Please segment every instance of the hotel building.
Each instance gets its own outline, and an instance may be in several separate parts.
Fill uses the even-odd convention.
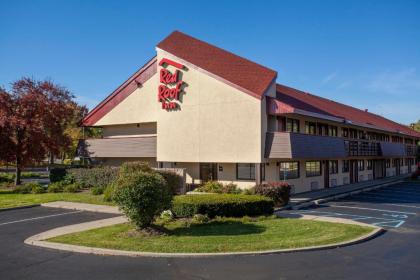
[[[126,161],[143,160],[156,167],[185,168],[187,183],[198,184],[208,180],[217,180],[224,183],[233,182],[243,189],[262,182],[277,181],[288,181],[295,193],[349,184],[386,177],[408,174],[416,169],[415,157],[420,134],[407,127],[365,110],[361,110],[276,83],[277,72],[185,34],[175,31],[156,45],[156,55],[89,113],[82,121],[83,126],[103,127],[103,139],[87,139],[80,142],[79,150],[82,155],[97,163],[116,166]]]

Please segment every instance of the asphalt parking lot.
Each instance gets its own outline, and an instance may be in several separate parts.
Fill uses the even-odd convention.
[[[316,208],[305,209],[297,212],[313,211],[310,214],[340,216],[370,223],[382,223],[387,232],[369,241],[355,245],[333,249],[295,253],[247,256],[200,258],[160,258],[100,256],[59,251],[26,245],[22,242],[28,237],[53,228],[113,216],[109,214],[39,207],[0,212],[0,279],[58,279],[62,280],[75,279],[227,279],[396,279],[420,279],[420,185],[404,183],[373,192],[362,194],[326,204]]]
[[[405,183],[401,183],[382,188],[374,191],[366,192],[342,199],[313,207],[296,211],[289,211],[293,214],[305,214],[318,216],[335,217],[349,219],[382,227],[389,230],[404,227],[404,225],[420,214],[420,185]]]

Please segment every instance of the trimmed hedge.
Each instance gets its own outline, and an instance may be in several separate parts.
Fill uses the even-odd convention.
[[[90,188],[95,187],[101,189],[102,193],[106,187],[117,179],[119,170],[118,168],[110,167],[95,167],[93,168],[86,168],[68,169],[68,174],[74,182],[78,184],[81,188]]]
[[[199,195],[182,195],[174,197],[172,208],[172,212],[178,217],[192,217],[196,214],[201,214],[206,215],[212,218],[216,216],[233,217],[269,215],[273,213],[274,202],[270,198],[258,195],[225,194],[201,194]]]

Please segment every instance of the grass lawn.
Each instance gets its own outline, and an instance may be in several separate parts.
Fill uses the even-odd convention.
[[[253,220],[245,218],[241,219],[235,218],[220,218],[205,224],[194,224],[184,221],[176,221],[166,224],[167,235],[155,236],[147,236],[140,234],[132,234],[135,230],[131,224],[123,224],[91,230],[83,232],[65,235],[53,238],[48,241],[77,245],[146,252],[179,252],[190,253],[223,252],[257,251],[262,250],[293,248],[329,244],[352,239],[370,232],[371,228],[354,225],[270,217]]]
[[[0,208],[7,208],[37,204],[56,201],[62,201],[79,202],[95,204],[112,205],[112,203],[107,202],[103,201],[103,195],[93,195],[89,193],[55,193],[33,194],[20,194],[10,193],[10,191],[0,190]]]

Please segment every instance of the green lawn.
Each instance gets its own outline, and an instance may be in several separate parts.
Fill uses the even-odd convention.
[[[60,201],[81,202],[85,203],[98,204],[111,205],[111,203],[103,201],[103,195],[93,195],[89,193],[55,193],[33,194],[20,194],[10,193],[10,191],[0,190],[0,208],[7,208],[37,204],[55,201]]]
[[[146,236],[138,234],[133,235],[133,226],[129,224],[123,224],[66,235],[53,238],[48,241],[86,246],[149,252],[178,252],[193,253],[254,251],[291,248],[330,244],[352,239],[370,232],[371,228],[354,225],[291,219],[285,219],[272,217],[252,221],[248,219],[227,218],[216,220],[206,224],[190,224],[184,221],[171,222],[165,226],[169,234],[162,236]]]

